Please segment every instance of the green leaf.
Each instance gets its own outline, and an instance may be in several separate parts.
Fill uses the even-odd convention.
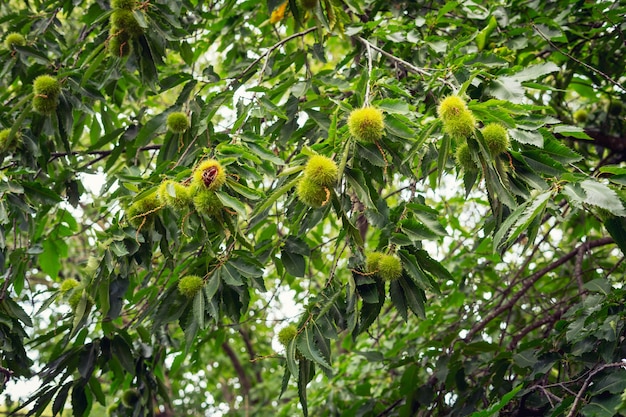
[[[443,282],[450,281],[454,281],[454,278],[450,272],[439,262],[430,257],[430,256],[426,251],[422,250],[417,250],[415,253],[416,258],[418,263],[423,270],[433,275],[438,278]],[[432,288],[438,292],[439,292],[439,287]]]
[[[602,183],[589,179],[580,182],[581,187],[585,191],[587,198],[585,202],[588,204],[603,208],[608,211],[617,216],[626,217],[626,211],[622,202],[614,191],[606,185]]]
[[[247,210],[245,205],[241,201],[236,198],[229,195],[222,191],[218,191],[215,193],[224,206],[231,208],[237,212],[241,216],[246,219],[247,214]]]
[[[241,275],[235,267],[229,262],[223,265],[220,269],[222,278],[224,282],[229,285],[238,287],[239,286],[243,286],[244,284],[243,280],[241,279]]]
[[[257,156],[262,160],[267,161],[275,165],[280,166],[284,165],[286,163],[279,157],[278,157],[268,149],[269,145],[264,143],[263,139],[259,136],[247,133],[242,135],[242,137],[246,142],[247,149],[253,154]]]
[[[299,370],[298,365],[296,361],[296,353],[297,351],[296,340],[295,338],[290,341],[286,347],[285,351],[286,361],[286,366],[289,372],[297,379],[299,379]]]
[[[377,351],[356,351],[356,350],[352,352],[354,353],[364,357],[365,358],[369,361],[372,362],[383,362],[384,360],[384,356],[381,352]]]
[[[80,375],[83,379],[88,380],[91,376],[92,373],[95,366],[95,360],[97,359],[98,351],[97,346],[91,343],[84,347],[79,356],[78,365],[77,367]]]
[[[524,102],[525,95],[524,94],[525,90],[522,86],[520,81],[514,78],[507,76],[502,76],[492,81],[487,91],[494,97],[498,98],[498,99],[520,104]]]
[[[295,277],[304,277],[306,270],[306,262],[304,256],[298,253],[291,252],[284,248],[281,252],[281,259],[286,271],[291,275]]]
[[[626,254],[626,219],[618,217],[610,217],[604,221],[604,225],[607,230],[618,246],[621,250],[623,254]]]
[[[330,365],[322,355],[315,343],[314,334],[308,327],[304,327],[301,332],[297,336],[296,341],[297,347],[299,351],[303,356],[311,361],[320,365],[330,370],[332,370]]]
[[[64,383],[58,392],[53,404],[52,408],[52,412],[53,416],[61,413],[63,409],[67,399],[69,391],[72,386],[72,381]]]
[[[372,199],[369,188],[365,179],[363,172],[357,169],[346,168],[345,173],[346,178],[351,187],[355,192],[360,201],[368,208],[372,209],[377,211]]]
[[[359,158],[366,160],[371,164],[378,167],[385,167],[387,163],[383,155],[377,145],[373,143],[360,143],[360,142],[356,144],[356,148]],[[346,146],[346,149],[350,150],[350,147]]]
[[[244,276],[250,278],[259,277],[263,276],[263,268],[241,251],[233,253],[237,255],[230,260],[229,264],[233,266]]]
[[[39,395],[35,397],[37,401],[33,408],[29,414],[30,415],[36,412],[41,415],[48,405],[55,393],[59,388],[58,386],[54,386],[46,390],[40,390]],[[27,405],[26,403],[22,405]]]
[[[604,184],[591,179],[586,179],[579,183],[569,184],[564,187],[564,192],[572,202],[580,204],[586,204],[602,208],[610,212],[616,216],[626,217],[626,211],[621,200],[613,190]]]
[[[291,376],[291,374],[288,368],[286,367],[285,367],[283,376],[282,381],[280,395],[279,393],[278,399],[280,400],[287,389],[289,385],[289,381]]]
[[[357,329],[359,334],[366,331],[369,327],[376,319],[380,313],[382,306],[384,302],[384,294],[377,297],[377,301],[373,303],[367,302],[363,302],[360,313],[360,321]]]
[[[417,135],[414,129],[410,125],[409,120],[405,117],[399,114],[388,114],[385,119],[385,127],[388,132],[397,137],[405,139],[415,139]]]
[[[535,131],[530,131],[518,129],[509,129],[509,133],[511,137],[518,142],[524,144],[528,144],[536,146],[542,148],[544,144],[544,137],[539,132]]]
[[[547,62],[531,66],[530,66],[510,76],[513,78],[520,81],[525,81],[534,80],[540,77],[560,70],[559,66],[552,62]]]
[[[626,378],[624,378],[624,371],[621,369],[617,369],[612,371],[597,382],[594,381],[593,385],[591,387],[590,393],[593,395],[598,395],[603,393],[608,392],[612,394],[622,394],[626,389]]]
[[[199,329],[203,330],[205,327],[205,300],[203,291],[199,291],[199,292],[195,294],[193,301],[193,316],[196,323]]]
[[[619,395],[611,395],[613,396],[592,397],[588,404],[583,407],[580,411],[583,416],[588,417],[613,417],[617,415],[616,412],[622,402]]]
[[[562,163],[566,164],[580,161],[584,158],[578,153],[574,151],[570,148],[564,145],[549,135],[546,139],[543,149],[543,152],[547,153],[552,158]],[[545,129],[541,129],[542,134]]]
[[[403,318],[405,322],[408,320],[408,313],[406,301],[403,290],[401,286],[397,280],[391,282],[389,289],[390,298],[394,306]]]
[[[402,261],[402,265],[404,269],[412,279],[414,283],[418,285],[421,289],[425,290],[429,290],[433,289],[432,285],[419,266],[416,257],[412,254],[405,250],[401,250],[397,252]]]
[[[441,237],[447,236],[448,234],[444,228],[439,222],[437,217],[438,213],[434,210],[425,205],[412,203],[409,203],[408,206],[411,210],[412,214],[425,226],[431,231],[437,235]]]
[[[4,296],[6,297],[0,300],[0,305],[4,305],[7,313],[12,317],[20,321],[25,325],[29,327],[33,327],[33,323],[30,316],[24,311],[24,309],[11,298]]]
[[[298,254],[308,257],[312,253],[307,243],[303,239],[293,236],[288,236],[285,241],[284,247],[287,251]]]
[[[267,198],[255,207],[251,215],[252,220],[253,219],[260,214],[269,209],[271,205],[275,203],[281,196],[285,194],[289,191],[294,187],[301,178],[297,177],[287,182],[278,188],[273,191]]]
[[[484,49],[490,36],[493,31],[497,26],[497,22],[496,17],[492,15],[489,20],[487,26],[476,35],[476,41],[479,52]]]
[[[588,290],[592,292],[598,292],[608,296],[612,289],[611,285],[609,281],[603,278],[598,278],[591,281],[584,283],[583,287]]]
[[[33,198],[45,204],[53,205],[62,201],[62,198],[56,193],[49,188],[44,187],[42,184],[34,182],[22,182],[21,184],[24,190],[24,193],[28,195],[31,198]]]
[[[489,417],[498,414],[500,410],[506,406],[517,394],[523,387],[523,384],[520,384],[507,393],[503,395],[500,401],[496,403],[491,405],[487,410],[475,412],[471,414],[471,417]]]
[[[308,417],[308,407],[306,386],[312,377],[311,367],[309,362],[305,360],[301,360],[298,365],[299,366],[298,383],[298,393],[300,404],[302,407],[302,412],[304,417]]]
[[[255,190],[230,179],[227,179],[227,185],[233,190],[237,193],[251,200],[257,200],[262,197],[262,194]]]
[[[440,146],[438,150],[437,166],[438,170],[438,182],[440,183],[442,175],[445,171],[445,167],[447,163],[450,151],[451,145],[451,139],[450,135],[445,134],[440,142]]]
[[[215,273],[211,275],[204,287],[205,296],[206,296],[208,300],[211,300],[217,292],[220,282],[220,275]]]
[[[424,304],[425,300],[425,296],[424,291],[420,289],[410,280],[406,279],[403,274],[398,280],[403,290],[408,306],[413,313],[420,318],[425,318],[425,308]]]
[[[126,341],[123,337],[119,335],[115,335],[111,342],[111,351],[115,359],[121,364],[125,371],[131,374],[135,373],[135,361],[132,354],[130,347]]]
[[[385,99],[381,100],[377,100],[372,102],[372,106],[379,108],[379,109],[388,113],[393,113],[406,114],[410,112],[409,106],[407,102],[403,100],[399,99]]]
[[[106,404],[106,399],[103,391],[102,390],[101,384],[97,377],[93,375],[92,375],[90,379],[89,380],[89,386],[91,393],[95,396],[97,401],[102,405],[105,406]]]
[[[504,244],[508,244],[518,237],[521,233],[527,231],[528,226],[537,218],[541,217],[543,214],[546,206],[552,195],[551,190],[538,195],[517,208],[516,212],[521,211],[520,215],[516,217],[516,222],[512,227],[507,239]]]
[[[139,146],[145,146],[158,131],[164,129],[166,125],[166,120],[169,112],[164,112],[157,115],[151,119],[143,126],[141,128],[134,139],[135,143]]]
[[[400,222],[400,227],[403,232],[416,243],[422,240],[427,240],[436,239],[441,237],[440,230],[434,231],[422,223],[414,219],[410,218],[404,220]]]
[[[74,384],[72,391],[72,409],[74,417],[83,417],[87,411],[88,403],[84,388],[84,385],[78,382]]]
[[[519,104],[525,103],[525,90],[521,83],[525,81],[533,80],[553,72],[559,71],[559,67],[552,62],[548,62],[528,67],[514,74],[497,77],[490,86],[488,91],[495,97],[504,100]]]
[[[560,134],[567,137],[573,137],[577,139],[594,140],[585,133],[583,128],[577,126],[565,125],[554,126],[553,132]]]
[[[453,10],[458,6],[458,2],[454,1],[448,1],[439,9],[436,20],[439,22],[448,13]]]
[[[50,238],[45,240],[42,242],[43,252],[39,256],[39,264],[42,271],[49,275],[52,279],[56,279],[58,275],[61,268],[61,264],[60,255],[56,240]]]

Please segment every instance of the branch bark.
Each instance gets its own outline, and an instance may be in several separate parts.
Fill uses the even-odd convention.
[[[249,379],[238,357],[229,344],[225,340],[221,346],[224,351],[230,359],[237,374],[239,380],[242,386],[244,396],[248,396],[249,392],[251,388],[251,384]]]
[[[105,157],[110,155],[114,150],[95,150],[97,151],[80,152],[82,151],[60,152],[52,152],[50,155],[50,161],[66,156],[73,155],[71,156],[84,155],[96,155],[100,157]],[[157,150],[161,148],[161,145],[148,145],[142,147],[138,149],[140,151]]]
[[[611,363],[603,365],[590,372],[588,376],[585,380],[581,388],[577,394],[570,410],[567,417],[573,417],[576,415],[576,411],[579,404],[582,400],[583,395],[591,383],[594,376],[600,372],[606,369],[618,367],[622,367],[626,366],[625,362],[619,362],[615,363]]]
[[[249,334],[247,331],[240,327],[239,332],[243,339],[247,351],[250,358],[250,362],[253,363],[257,355],[252,344]],[[257,368],[255,372],[256,379],[258,383],[262,383],[263,379],[260,370]]]
[[[464,340],[468,343],[479,332],[483,330],[490,322],[504,312],[512,308],[522,296],[528,292],[538,280],[549,272],[564,264],[576,256],[581,249],[586,251],[592,248],[614,243],[614,240],[610,237],[605,237],[594,241],[586,242],[581,245],[547,266],[524,279],[524,283],[522,287],[508,302],[493,310],[481,321],[473,326]]]
[[[580,60],[573,56],[567,52],[560,48],[554,43],[533,23],[530,24],[536,32],[554,48],[558,51],[577,63],[583,66],[593,72],[599,75],[612,84],[619,88],[623,91],[626,91],[626,88],[617,81],[613,79],[609,76],[603,72]]]
[[[603,147],[611,150],[616,153],[622,153],[626,152],[626,138],[611,135],[599,130],[591,129],[584,129],[585,133],[593,139],[594,145]]]
[[[529,333],[534,330],[546,324],[554,325],[561,317],[567,309],[560,309],[553,314],[548,316],[541,320],[540,320],[525,328],[515,335],[509,345],[509,350],[514,350],[519,342]]]

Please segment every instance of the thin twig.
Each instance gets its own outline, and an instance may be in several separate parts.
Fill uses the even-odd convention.
[[[243,77],[247,72],[261,61],[264,57],[268,57],[273,51],[287,42],[295,38],[303,36],[317,29],[316,27],[312,27],[304,31],[293,34],[281,40],[269,48],[269,49],[256,59],[243,70],[239,76],[235,77],[229,85],[229,88],[236,81]]]
[[[382,417],[385,416],[396,407],[402,403],[403,399],[404,398],[401,398],[397,400],[384,410],[380,413],[376,416],[378,417]]]
[[[80,151],[58,152],[53,152],[50,154],[50,158],[49,162],[59,158],[72,155],[72,156],[83,155],[88,155],[109,156],[114,150],[97,150],[95,151],[82,152]],[[160,149],[161,145],[149,145],[139,148],[138,151],[156,150]]]
[[[580,246],[578,252],[576,256],[574,271],[574,275],[578,286],[579,294],[582,297],[585,291],[584,287],[582,267],[584,258],[585,250],[584,246]]]
[[[604,78],[611,83],[618,87],[623,91],[626,91],[626,88],[618,82],[603,72],[578,59],[566,52],[560,48],[555,44],[533,23],[530,24],[536,32],[554,48],[560,53],[566,56],[572,60]]]
[[[571,417],[575,416],[578,405],[581,401],[584,394],[586,390],[592,382],[592,378],[597,374],[602,371],[609,368],[622,367],[626,366],[625,362],[619,362],[615,363],[611,363],[603,365],[596,369],[591,371],[577,394],[570,410],[567,417]]]
[[[417,74],[429,77],[433,75],[431,73],[408,62],[386,51],[371,43],[365,39],[359,36],[355,37],[365,45],[377,51],[383,55],[395,61],[400,63],[407,68]]]
[[[411,71],[422,76],[426,76],[431,77],[432,75],[431,73],[408,62],[386,51],[371,43],[365,39],[359,36],[356,36],[356,39],[363,43],[367,47],[369,47],[377,51],[388,58],[401,64]],[[437,80],[447,85],[452,89],[456,89],[454,85],[445,79],[441,77],[437,77]]]
[[[581,247],[585,247],[586,250],[605,245],[615,243],[611,237],[605,237],[597,240],[583,243],[581,246],[576,248],[559,259],[531,275],[524,280],[524,285],[508,302],[493,310],[481,321],[472,327],[464,340],[470,341],[476,334],[484,329],[490,322],[501,314],[514,306],[521,297],[529,291],[538,280],[549,272],[564,264],[576,256]]]
[[[566,309],[560,309],[553,314],[548,316],[541,320],[535,322],[529,326],[516,333],[509,345],[509,350],[511,351],[515,349],[517,345],[527,334],[536,329],[546,324],[551,324],[555,323],[559,320]]]
[[[364,107],[369,107],[370,103],[370,98],[372,78],[373,65],[372,62],[372,53],[370,44],[367,41],[365,44],[367,53],[368,71],[366,89],[364,100]]]

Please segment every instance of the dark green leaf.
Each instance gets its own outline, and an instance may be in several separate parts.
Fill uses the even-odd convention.
[[[81,417],[85,416],[88,407],[88,403],[87,398],[85,392],[85,386],[79,383],[75,383],[72,390],[72,409],[74,417]]]
[[[424,291],[420,289],[410,280],[405,278],[405,276],[401,276],[398,280],[404,292],[405,297],[409,308],[412,312],[420,318],[425,318],[425,306],[424,308],[425,296]]]
[[[281,252],[281,258],[283,265],[288,273],[296,277],[304,277],[306,269],[306,265],[305,258],[300,254],[287,251],[287,249],[283,249]]]
[[[53,416],[55,416],[62,413],[64,406],[66,402],[69,391],[72,386],[72,381],[64,383],[57,394],[52,407],[52,412]]]
[[[296,343],[298,350],[303,356],[311,361],[320,365],[330,370],[332,369],[330,365],[322,355],[315,343],[314,333],[306,326],[298,335],[296,339]]]

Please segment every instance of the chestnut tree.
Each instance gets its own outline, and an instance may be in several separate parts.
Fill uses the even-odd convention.
[[[0,3],[0,382],[4,412],[15,415],[132,416],[295,415],[336,416],[626,416],[626,262],[626,110],[622,109],[626,91],[626,4],[609,1],[250,0],[7,0]],[[15,389],[26,382],[35,387],[28,396]]]

